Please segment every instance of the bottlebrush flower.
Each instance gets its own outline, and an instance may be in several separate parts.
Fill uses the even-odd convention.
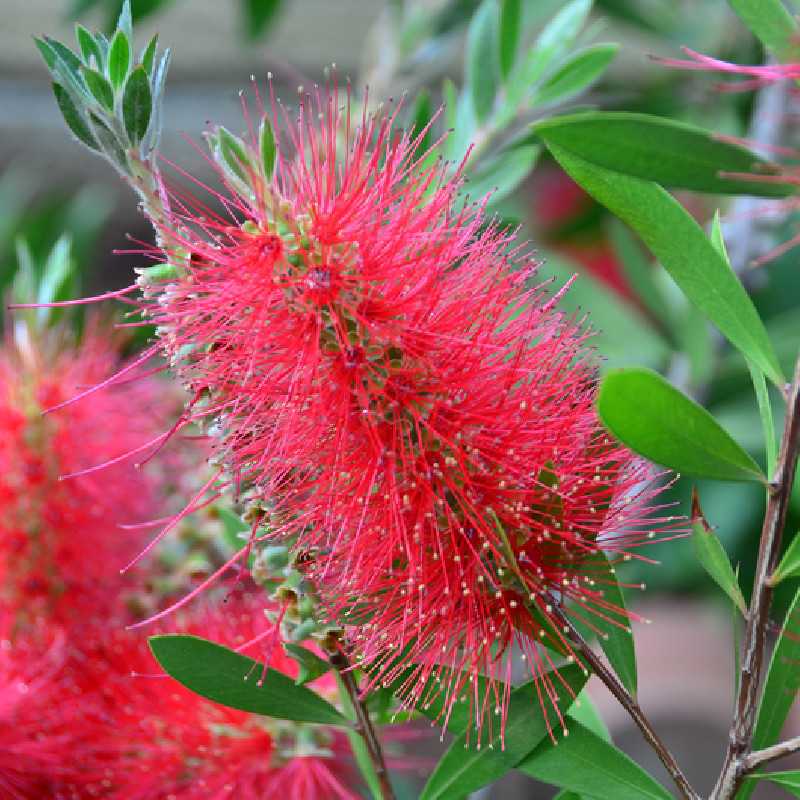
[[[68,782],[78,786],[88,768],[87,759],[100,735],[91,713],[76,713],[69,701],[69,688],[65,678],[67,643],[64,633],[56,627],[45,626],[40,622],[26,625],[22,631],[17,631],[13,615],[4,609],[0,614],[0,796],[13,800],[39,800],[46,797],[56,797],[55,783]]]
[[[167,227],[156,219],[173,273],[157,267],[162,282],[147,286],[142,308],[158,326],[164,350],[195,398],[184,418],[211,421],[221,482],[241,488],[254,503],[254,537],[293,542],[332,622],[348,621],[348,640],[384,682],[395,674],[386,664],[400,651],[416,668],[405,695],[412,701],[415,681],[454,666],[471,676],[508,679],[514,641],[529,655],[532,673],[540,677],[550,658],[538,646],[540,625],[532,614],[553,621],[552,604],[569,602],[576,617],[609,616],[628,624],[605,600],[593,556],[603,549],[615,560],[674,524],[668,516],[650,516],[653,470],[604,434],[594,409],[596,366],[582,321],[565,317],[535,278],[535,260],[476,205],[462,200],[460,169],[415,155],[418,141],[396,130],[397,113],[352,116],[333,91],[304,99],[273,164],[261,162],[256,141],[234,141],[221,131],[212,136],[228,187],[224,216],[175,189]],[[448,708],[464,690],[460,682],[443,685]],[[489,713],[484,708],[476,716],[479,729]]]
[[[43,412],[112,374],[119,360],[112,341],[99,324],[90,324],[80,344],[68,344],[70,334],[62,327],[36,333],[20,322],[6,338],[0,357],[0,543],[0,596],[5,603],[31,619],[41,614],[61,623],[84,619],[87,613],[110,613],[122,586],[120,570],[142,547],[141,534],[119,529],[118,524],[152,518],[159,509],[158,477],[153,471],[135,469],[132,457],[112,464],[105,469],[62,480],[66,476],[111,460],[152,440],[176,405],[152,379],[120,383],[43,417]]]
[[[69,669],[76,686],[76,702],[90,710],[99,707],[104,729],[101,739],[107,757],[96,781],[58,782],[59,798],[113,798],[117,800],[204,800],[229,797],[250,800],[281,796],[306,800],[354,800],[359,796],[347,788],[350,778],[347,770],[346,741],[325,729],[266,718],[213,703],[193,693],[160,672],[143,636],[114,624],[94,622],[84,630],[80,642],[75,644]],[[257,601],[238,598],[216,606],[200,606],[191,613],[176,616],[172,628],[237,647],[262,640],[270,628]],[[279,646],[270,648],[267,658],[272,668],[294,676],[298,667]],[[254,657],[261,656],[256,643]]]

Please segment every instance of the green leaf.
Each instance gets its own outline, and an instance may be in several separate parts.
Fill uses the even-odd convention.
[[[413,139],[419,137],[429,124],[433,113],[430,92],[426,89],[422,89],[416,96],[411,112],[411,122],[409,136]],[[422,157],[432,145],[431,129],[429,127],[415,147],[414,158],[417,159]]]
[[[629,224],[656,256],[690,301],[707,316],[733,344],[779,386],[783,384],[781,370],[764,326],[751,300],[726,261],[714,247],[697,223],[679,203],[660,186],[654,183],[611,171],[586,161],[555,145],[543,134],[551,153],[577,183],[624,221]]]
[[[133,145],[136,145],[145,137],[152,113],[152,100],[149,79],[144,66],[138,66],[131,73],[126,82],[123,97],[122,106],[124,123],[129,139]]]
[[[265,114],[262,120],[259,131],[259,142],[261,157],[262,167],[265,177],[269,181],[273,178],[275,168],[277,155],[277,148],[273,129],[269,119]]]
[[[234,175],[249,185],[250,180],[246,168],[250,161],[247,151],[244,144],[241,139],[233,134],[224,127],[220,125],[217,131],[219,146],[219,150],[224,163]]]
[[[569,711],[568,716],[590,730],[593,733],[608,742],[611,742],[611,737],[608,729],[586,688],[584,688]]]
[[[739,179],[726,174],[776,174],[777,166],[762,159],[743,147],[717,139],[713,133],[687,123],[646,114],[626,112],[585,112],[551,118],[535,125],[534,131],[551,143],[576,156],[606,169],[659,183],[667,187],[726,194],[746,194],[773,197],[789,196],[797,192],[796,186]]]
[[[60,42],[49,37],[45,37],[46,43],[56,55],[68,68],[71,73],[77,78],[81,65],[80,59],[67,47]]]
[[[466,186],[469,196],[477,201],[491,192],[490,203],[495,203],[512,193],[532,171],[541,151],[539,146],[521,146],[503,151],[486,163],[479,164],[477,168],[469,174]]]
[[[746,777],[747,780],[768,780],[791,791],[794,796],[800,797],[800,770],[787,771],[776,773],[767,773],[751,774]]]
[[[193,692],[226,706],[274,718],[339,726],[345,726],[349,723],[333,706],[309,689],[296,685],[291,678],[270,668],[265,670],[262,664],[215,643],[192,635],[161,635],[149,637],[150,647],[156,659],[166,672]]]
[[[618,50],[618,44],[596,44],[575,54],[549,78],[541,86],[534,95],[533,104],[542,105],[555,102],[564,102],[581,93],[600,77],[614,58]]]
[[[383,800],[383,794],[378,777],[370,753],[363,736],[355,730],[348,728],[347,733],[349,743],[358,768],[374,800]],[[340,701],[346,716],[352,721],[356,721],[356,713],[342,677],[337,670],[335,677],[339,692]]]
[[[498,13],[497,0],[484,0],[473,16],[468,30],[465,72],[466,88],[470,95],[477,120],[481,122],[487,118],[492,110],[496,93],[500,65],[498,49],[499,40],[498,27]]]
[[[133,37],[133,24],[131,10],[130,0],[124,0],[120,12],[116,25],[116,29],[124,33],[128,40],[131,41]]]
[[[797,46],[798,24],[795,18],[789,13],[781,0],[729,0],[731,7],[754,35],[782,61],[791,60],[797,56]]]
[[[301,645],[289,642],[284,642],[283,646],[286,651],[298,664],[300,669],[297,677],[295,681],[296,685],[302,686],[309,682],[313,681],[325,674],[332,669],[332,665],[327,661],[323,659],[316,654]]]
[[[131,53],[130,44],[126,35],[122,30],[117,30],[111,42],[108,58],[107,70],[110,81],[116,92],[119,91],[123,85],[128,74],[131,58]]]
[[[87,146],[94,150],[100,150],[99,146],[87,124],[72,101],[67,91],[59,83],[53,83],[52,86],[56,101],[67,125],[74,135]]]
[[[651,324],[631,303],[627,302],[605,284],[586,272],[572,284],[560,303],[560,307],[566,313],[574,313],[581,317],[590,309],[592,330],[596,331],[592,341],[604,358],[602,367],[606,370],[623,366],[644,365],[658,367],[665,363],[670,353],[667,342],[656,333]],[[559,287],[567,280],[571,279],[580,268],[560,255],[544,252],[544,262],[536,274],[544,280],[553,276],[556,280],[554,288]]]
[[[790,543],[783,556],[779,565],[770,579],[770,585],[773,586],[788,578],[795,578],[800,577],[800,535],[796,534]]]
[[[548,739],[544,741],[518,765],[518,769],[533,778],[580,794],[587,797],[620,800],[672,800],[672,795],[631,759],[617,748],[576,721],[571,721],[568,726],[569,735],[559,737],[557,745]]]
[[[83,67],[81,72],[85,82],[89,90],[95,99],[107,110],[113,110],[114,100],[114,93],[110,84],[102,74],[95,70],[88,67]]]
[[[513,120],[534,87],[572,46],[587,18],[592,6],[592,0],[572,0],[553,17],[544,27],[535,43],[518,62],[512,73],[507,78],[505,93],[505,101],[499,114],[499,123],[506,124]]]
[[[656,267],[646,256],[639,242],[637,242],[627,227],[615,218],[612,218],[608,230],[609,239],[627,280],[636,295],[655,319],[659,320],[666,330],[671,330],[672,324],[665,296],[655,279]]]
[[[94,56],[97,68],[103,69],[103,57],[99,46],[93,35],[82,25],[76,23],[75,30],[76,36],[83,58],[87,65],[90,64],[90,59]]]
[[[747,607],[736,576],[725,549],[706,520],[700,507],[698,494],[695,487],[692,494],[692,536],[695,555],[707,573],[728,596],[743,614],[747,614]]]
[[[615,571],[604,554],[599,553],[585,561],[587,569],[602,587],[604,603],[610,604],[614,610],[604,606],[601,610],[606,619],[596,615],[591,615],[592,626],[599,632],[599,643],[610,664],[628,691],[635,697],[637,690],[637,671],[634,641],[623,594],[616,577]]]
[[[151,39],[141,55],[140,61],[148,75],[152,75],[158,41],[158,34],[155,34]]]
[[[567,790],[565,790],[558,793],[554,799],[555,800],[585,800],[580,795],[574,792]]]
[[[797,666],[800,662],[800,590],[798,590],[787,613],[781,634],[773,651],[760,703],[752,745],[752,750],[758,750],[770,746],[777,741],[800,688],[800,670]],[[736,800],[748,800],[755,788],[753,784],[746,783],[740,790]]]
[[[613,435],[637,452],[655,462],[680,472],[718,480],[745,481],[765,481],[758,465],[730,436],[706,410],[675,388],[656,372],[641,367],[611,371],[603,381],[599,392],[598,411],[604,423]]]
[[[543,715],[533,680],[511,692],[503,747],[501,742],[499,716],[491,740],[482,742],[481,748],[469,747],[464,733],[457,737],[436,767],[423,790],[421,800],[461,797],[486,785],[512,769],[536,747],[548,734],[548,724]],[[580,666],[573,664],[559,669],[560,679],[551,672],[539,679],[549,681],[558,697],[557,705],[563,715],[588,679]],[[551,724],[557,724],[557,717],[551,709]]]
[[[242,0],[246,36],[251,40],[255,40],[265,33],[276,18],[281,6],[281,0]]]
[[[522,13],[521,0],[502,0],[500,16],[500,60],[501,74],[503,79],[507,78],[515,64],[520,37],[520,30]]]

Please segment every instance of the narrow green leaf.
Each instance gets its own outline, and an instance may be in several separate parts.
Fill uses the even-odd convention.
[[[781,634],[773,651],[760,703],[752,745],[754,751],[770,746],[777,741],[792,706],[800,689],[800,628],[800,590],[798,590],[787,613]],[[755,788],[755,784],[746,783],[740,790],[736,800],[748,800]]]
[[[76,39],[80,48],[83,58],[87,65],[90,64],[90,59],[94,56],[97,69],[103,69],[103,58],[100,48],[92,34],[82,25],[76,24],[75,29]]]
[[[609,237],[616,256],[633,291],[655,319],[659,320],[666,330],[671,331],[672,323],[666,299],[655,279],[656,267],[645,254],[639,242],[635,240],[629,229],[616,218],[612,218],[608,230]]]
[[[66,90],[59,83],[53,83],[52,85],[57,104],[67,125],[72,132],[80,141],[93,150],[100,150],[99,146],[97,142],[85,121],[72,101]]]
[[[604,554],[599,553],[586,561],[587,569],[602,587],[604,604],[609,604],[614,610],[604,605],[602,612],[606,619],[596,615],[592,617],[592,626],[600,632],[598,641],[610,664],[624,685],[634,697],[637,692],[637,670],[634,640],[626,610],[625,600],[614,570]]]
[[[116,29],[123,32],[129,41],[132,41],[133,35],[133,27],[130,0],[124,0],[120,12],[116,25]]]
[[[500,20],[500,66],[503,79],[507,78],[515,64],[519,45],[522,11],[521,0],[502,0]]]
[[[373,800],[383,800],[383,794],[377,774],[370,754],[363,736],[355,730],[348,728],[347,733],[349,743],[355,760],[361,774],[369,790]],[[340,701],[345,714],[353,722],[356,718],[355,709],[340,674],[336,672],[335,677],[339,692]]]
[[[534,682],[530,681],[511,693],[503,747],[500,736],[499,719],[491,740],[483,742],[480,749],[467,745],[466,734],[458,736],[438,764],[423,790],[421,800],[461,797],[486,785],[512,769],[534,749],[548,734],[548,724],[543,715]],[[579,665],[573,664],[559,669],[560,679],[550,674],[539,679],[549,681],[558,698],[557,703],[562,715],[567,710],[588,679]],[[557,724],[557,716],[551,711],[551,724]]]
[[[611,371],[602,382],[598,400],[598,408],[601,418],[612,434],[637,452],[655,462],[680,472],[718,480],[745,481],[765,481],[758,465],[730,436],[706,410],[675,388],[656,372],[641,367]]]
[[[191,691],[225,706],[280,719],[340,726],[348,726],[348,721],[333,706],[309,689],[296,685],[291,678],[272,669],[264,670],[263,665],[249,658],[210,641],[190,635],[162,635],[149,638],[150,647],[155,657],[164,670]]]
[[[773,586],[788,578],[795,578],[800,577],[800,535],[796,534],[790,543],[779,565],[770,580],[770,584]]]
[[[107,63],[108,76],[115,91],[119,91],[125,82],[128,72],[130,66],[131,56],[130,44],[128,38],[122,30],[117,30],[111,42]]]
[[[255,40],[265,33],[274,22],[281,7],[281,0],[242,0],[246,36],[251,40]]]
[[[125,84],[122,105],[124,123],[129,139],[133,145],[136,145],[145,137],[152,113],[152,100],[149,79],[144,66],[138,66],[132,71]]]
[[[430,122],[433,112],[430,93],[427,89],[422,89],[417,95],[411,109],[409,134],[410,138],[419,138]],[[432,146],[432,137],[431,132],[429,128],[420,139],[415,148],[414,158],[420,158]]]
[[[71,50],[60,42],[49,37],[45,37],[46,42],[52,50],[64,63],[77,79],[81,65],[81,62],[77,55]]]
[[[83,67],[81,72],[85,82],[89,90],[95,99],[107,110],[113,110],[114,100],[114,94],[111,86],[104,76],[97,71],[88,67]]]
[[[535,125],[533,130],[551,143],[576,156],[606,169],[659,183],[667,187],[726,194],[746,194],[773,197],[788,196],[796,193],[796,186],[739,179],[736,174],[776,174],[777,166],[760,158],[744,147],[719,140],[712,132],[687,123],[646,114],[627,112],[585,112],[551,118]]]
[[[244,144],[241,139],[233,134],[224,127],[220,125],[217,130],[220,153],[226,166],[239,178],[249,185],[249,178],[246,168],[250,161]]]
[[[672,795],[631,759],[617,748],[576,721],[571,721],[568,726],[569,735],[559,737],[557,745],[548,739],[544,741],[517,766],[519,770],[536,779],[580,794],[585,797],[621,800],[672,800]]]
[[[331,663],[323,659],[316,654],[301,645],[289,642],[284,642],[283,646],[286,651],[298,664],[300,669],[297,677],[295,683],[300,686],[315,680],[328,672],[332,669]]]
[[[484,0],[473,17],[468,30],[465,72],[466,88],[470,95],[477,120],[481,122],[487,118],[492,110],[496,93],[500,66],[499,61],[498,7],[497,0]]]
[[[148,44],[143,51],[141,55],[140,62],[145,69],[148,75],[152,75],[158,41],[158,34],[155,34],[150,40]]]
[[[729,0],[731,7],[754,35],[782,61],[792,60],[797,54],[798,21],[788,11],[781,0]]]
[[[611,735],[597,708],[591,698],[586,688],[584,688],[568,712],[568,717],[576,721],[607,742],[611,742]]]
[[[47,66],[51,70],[54,68],[56,60],[56,53],[45,40],[33,36],[35,44]]]
[[[569,50],[586,21],[592,6],[592,0],[573,0],[565,6],[545,25],[535,43],[518,62],[514,70],[507,78],[506,93],[506,101],[501,113],[501,122],[508,122],[514,117],[536,83],[540,81],[551,67]]]
[[[695,487],[692,494],[692,536],[695,555],[705,570],[714,581],[728,596],[743,614],[747,614],[747,607],[736,576],[725,549],[704,516],[699,503],[699,497]]]
[[[277,153],[276,143],[273,128],[267,115],[265,115],[262,120],[259,131],[259,142],[261,157],[262,168],[265,176],[268,181],[272,179],[275,168]]]
[[[501,152],[487,163],[479,164],[477,168],[468,175],[466,187],[470,197],[477,200],[491,193],[490,202],[495,203],[512,193],[532,171],[541,151],[539,146],[524,146],[508,149]]]
[[[796,797],[800,797],[800,770],[787,771],[776,773],[766,773],[752,774],[747,776],[747,780],[768,780],[787,789]]]
[[[127,172],[127,156],[115,132],[108,127],[103,120],[90,111],[89,115],[92,131],[99,145],[99,149],[117,166],[124,172]]]
[[[596,44],[575,54],[549,78],[543,84],[535,93],[533,102],[536,106],[556,102],[565,102],[584,91],[601,76],[614,58],[619,48],[618,44]]]
[[[659,260],[685,294],[745,356],[749,358],[777,385],[782,386],[783,377],[771,343],[753,303],[725,260],[717,251],[697,223],[680,204],[659,185],[597,166],[553,144],[542,134],[552,154],[573,179],[599,201],[633,228]]]

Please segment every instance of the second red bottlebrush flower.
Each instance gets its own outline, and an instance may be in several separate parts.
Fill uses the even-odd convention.
[[[469,677],[509,680],[512,644],[520,645],[538,678],[551,661],[539,643],[541,620],[554,622],[553,603],[568,605],[576,617],[623,617],[605,601],[593,556],[603,550],[614,560],[673,525],[669,517],[651,515],[653,469],[605,435],[594,410],[596,366],[583,321],[565,317],[544,286],[536,286],[534,259],[484,213],[484,204],[464,202],[460,169],[417,152],[418,140],[396,130],[397,111],[351,118],[351,105],[332,90],[303,99],[282,146],[274,150],[270,121],[247,142],[219,129],[209,139],[229,190],[223,215],[175,190],[167,225],[157,221],[170,269],[155,267],[143,307],[158,326],[167,354],[195,398],[185,418],[213,420],[216,455],[230,481],[257,505],[263,539],[288,541],[304,553],[303,564],[334,625],[346,619],[347,637],[364,666],[372,665],[380,682],[393,678],[392,655],[402,652],[420,680],[454,667],[465,677],[441,685],[447,708],[464,693]],[[506,698],[496,691],[496,700],[473,716],[479,730],[496,710],[504,721]],[[417,681],[410,680],[405,696],[414,703]]]

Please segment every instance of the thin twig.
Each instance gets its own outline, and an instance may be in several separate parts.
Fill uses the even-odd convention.
[[[563,613],[555,599],[549,599],[554,615],[573,644],[595,673],[631,717],[657,755],[675,783],[685,800],[701,800],[701,796],[694,790],[672,754],[666,745],[660,738],[639,705],[613,673],[596,655],[580,633]]]
[[[734,719],[731,728],[727,752],[719,780],[712,796],[713,800],[727,800],[734,796],[745,774],[745,760],[752,743],[763,672],[765,649],[773,589],[768,582],[778,563],[781,541],[800,449],[800,358],[798,358],[789,394],[783,433],[775,473],[770,484],[744,641],[740,683]]]
[[[369,713],[360,695],[354,673],[347,657],[340,649],[328,655],[330,662],[337,671],[354,710],[356,718],[354,724],[355,730],[363,737],[373,767],[380,786],[383,800],[395,800],[395,795],[391,785],[380,742],[370,718]]]
[[[775,745],[758,751],[753,752],[743,759],[742,770],[747,773],[767,763],[772,761],[800,751],[800,736],[798,736]]]

